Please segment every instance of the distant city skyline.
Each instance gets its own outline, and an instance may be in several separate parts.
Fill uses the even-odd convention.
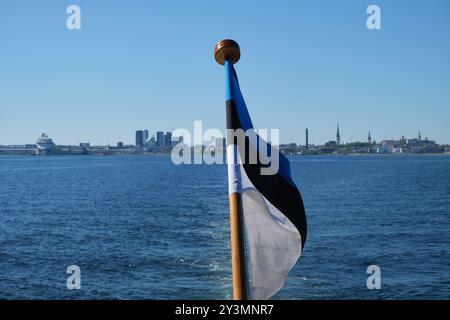
[[[153,131],[146,129],[133,130],[134,136],[134,140],[128,143],[124,138],[111,143],[96,143],[95,140],[85,140],[72,143],[61,143],[52,138],[55,144],[60,145],[70,145],[75,146],[79,145],[106,146],[113,146],[118,144],[127,145],[144,146],[150,142],[155,144],[155,146],[170,146],[169,141],[178,141],[180,137],[172,135],[173,130],[159,130]],[[336,134],[335,136],[317,143],[312,143],[310,139],[310,132],[309,128],[305,128],[303,140],[289,141],[280,141],[280,145],[294,143],[298,145],[308,146],[319,146],[324,145],[330,142],[336,142],[337,145],[341,145],[350,144],[356,142],[360,142],[379,143],[383,141],[416,139],[421,140],[431,140],[436,142],[441,145],[450,145],[450,144],[440,142],[435,139],[426,135],[422,136],[422,132],[418,131],[416,136],[407,136],[403,135],[399,137],[385,137],[378,139],[374,139],[370,129],[365,139],[359,139],[346,141],[341,139],[341,129],[338,123]],[[24,143],[4,143],[0,145],[27,145],[34,144],[35,140]],[[223,138],[226,138],[226,131],[218,129],[223,133]],[[43,133],[38,137],[38,139],[47,134],[48,133]]]
[[[223,15],[223,4],[219,2],[149,2],[139,1],[131,3],[98,1],[37,1],[5,0],[0,3],[0,36],[2,43],[0,54],[0,145],[33,143],[44,131],[58,144],[77,145],[81,142],[113,146],[119,141],[134,145],[135,131],[140,128],[164,132],[179,128],[192,129],[194,120],[202,120],[205,128],[225,129],[224,70],[213,60],[213,44],[224,38],[233,38],[241,45],[242,57],[236,68],[243,93],[256,128],[279,128],[281,143],[305,143],[305,128],[309,128],[309,143],[318,145],[335,138],[337,121],[340,127],[341,142],[366,141],[369,129],[374,141],[416,137],[419,132],[440,144],[450,144],[450,42],[442,40],[450,38],[450,2],[443,0],[432,1],[322,1],[241,2],[233,0],[227,4],[231,11]],[[377,4],[381,7],[382,30],[368,30],[366,26],[368,4]],[[67,6],[74,3],[80,6],[82,19],[81,30],[66,29]]]

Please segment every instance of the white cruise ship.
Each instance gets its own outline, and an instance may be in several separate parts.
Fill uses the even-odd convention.
[[[52,139],[47,136],[47,134],[43,133],[42,133],[41,137],[36,140],[37,150],[37,154],[49,154],[52,152],[55,145]]]

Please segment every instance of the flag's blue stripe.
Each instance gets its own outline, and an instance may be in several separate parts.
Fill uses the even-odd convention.
[[[244,100],[240,90],[239,84],[236,73],[233,66],[231,62],[225,60],[226,78],[226,101],[230,100],[234,100],[236,105],[241,124],[243,127],[242,129],[245,131],[254,128]]]
[[[226,60],[225,63],[225,72],[226,90],[226,101],[231,100],[232,98],[232,84],[231,86],[232,78],[232,64],[230,61]]]
[[[253,129],[253,125],[240,89],[238,78],[232,63],[228,61],[225,61],[226,77],[226,101],[230,100],[234,101],[236,106],[239,119],[243,130],[246,131],[249,129]],[[290,164],[287,158],[283,154],[279,153],[279,172],[291,185],[296,186],[292,179],[290,171]],[[270,151],[270,148],[265,149]]]

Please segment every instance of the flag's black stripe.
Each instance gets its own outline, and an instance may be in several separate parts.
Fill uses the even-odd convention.
[[[271,175],[261,175],[261,170],[264,166],[258,160],[257,164],[250,164],[248,160],[249,148],[248,140],[246,141],[245,154],[247,158],[243,166],[246,173],[251,182],[257,189],[268,201],[288,218],[294,225],[300,233],[302,241],[302,247],[304,247],[307,234],[307,225],[305,211],[302,199],[300,193],[297,188],[288,182],[278,173]],[[227,116],[227,129],[243,129],[238,114],[234,100],[229,100],[226,102]],[[242,160],[244,148],[238,148]],[[227,143],[237,143],[229,141]]]

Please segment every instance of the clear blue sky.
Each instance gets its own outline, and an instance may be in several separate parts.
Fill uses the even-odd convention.
[[[416,136],[418,132],[441,143],[450,143],[450,0],[423,1],[342,0],[338,1],[138,1],[64,0],[45,1],[0,0],[0,144],[33,143],[40,132],[46,132],[59,144],[76,144],[82,141],[114,144],[118,141],[133,143],[135,129],[164,130],[180,127],[191,129],[195,120],[203,120],[205,127],[225,128],[224,69],[213,60],[213,46],[219,39],[232,38],[239,42],[243,56],[236,67],[242,88],[255,128],[280,128],[281,141],[303,143],[305,127],[310,129],[310,142],[318,144],[335,138],[336,122],[340,122],[342,141],[365,140],[370,129],[375,140]],[[369,4],[378,4],[382,11],[382,30],[369,31],[366,27],[366,9]],[[71,4],[80,5],[82,15],[82,29],[70,31],[66,27],[66,7]]]

